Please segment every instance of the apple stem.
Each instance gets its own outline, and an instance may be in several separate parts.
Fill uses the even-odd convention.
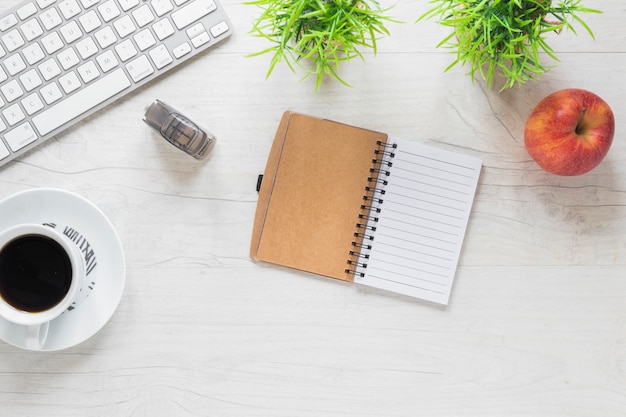
[[[583,126],[583,122],[586,112],[587,108],[583,107],[581,113],[581,114],[575,129],[576,134],[580,134]]]

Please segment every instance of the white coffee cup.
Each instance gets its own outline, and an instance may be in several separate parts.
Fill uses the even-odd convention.
[[[44,346],[48,333],[49,323],[68,309],[78,296],[85,280],[85,262],[77,246],[59,230],[47,225],[35,224],[20,224],[4,230],[0,232],[0,317],[24,328],[24,345],[27,349],[38,350]]]

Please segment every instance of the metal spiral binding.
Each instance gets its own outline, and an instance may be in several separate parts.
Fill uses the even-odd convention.
[[[371,175],[367,179],[368,184],[364,190],[363,203],[360,207],[361,212],[357,216],[356,230],[354,234],[354,240],[352,243],[352,248],[349,252],[348,266],[345,271],[348,274],[363,277],[366,269],[376,229],[376,224],[379,220],[378,214],[381,213],[381,206],[384,200],[385,191],[384,187],[388,184],[387,178],[390,174],[390,169],[392,166],[392,160],[395,156],[396,144],[387,144],[378,140],[372,161]]]

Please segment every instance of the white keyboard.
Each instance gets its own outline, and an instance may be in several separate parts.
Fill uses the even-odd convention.
[[[34,0],[24,2],[0,15],[0,166],[24,153],[75,123],[229,36],[232,32],[232,26],[226,14],[217,0]]]

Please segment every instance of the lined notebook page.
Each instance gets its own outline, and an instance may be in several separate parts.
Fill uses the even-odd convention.
[[[389,137],[389,142],[398,144],[385,186],[377,222],[372,224],[375,228],[366,265],[355,277],[355,282],[443,304],[448,302],[482,164],[481,159],[438,149],[417,143]]]

